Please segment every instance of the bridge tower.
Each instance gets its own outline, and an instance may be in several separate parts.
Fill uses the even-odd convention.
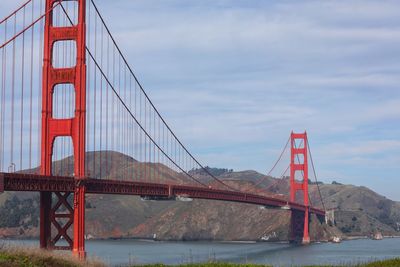
[[[84,231],[85,227],[85,187],[83,183],[85,175],[85,138],[86,116],[86,58],[85,54],[86,42],[86,33],[85,14],[86,0],[75,0],[77,4],[77,15],[78,19],[76,25],[64,27],[53,26],[53,6],[60,0],[46,0],[45,12],[44,51],[42,85],[42,115],[41,150],[41,166],[40,171],[42,175],[52,175],[52,163],[53,147],[56,137],[65,136],[71,137],[73,145],[75,188],[72,208],[68,201],[70,193],[66,192],[41,192],[40,199],[40,247],[48,249],[72,249],[73,253],[81,258],[85,257]],[[53,118],[53,99],[54,87],[59,84],[68,84],[73,85],[75,92],[75,112],[73,118]],[[76,65],[72,67],[55,68],[52,63],[55,42],[72,41],[76,44]],[[62,238],[67,242],[68,246],[59,246],[55,244]],[[73,239],[68,231],[73,224]],[[66,211],[60,213],[58,209],[64,205]],[[53,193],[57,203],[52,204]],[[52,229],[57,232],[53,237]],[[67,220],[64,225],[60,220]]]
[[[303,203],[305,207],[305,212],[292,210],[291,223],[291,241],[306,244],[310,243],[309,228],[309,205],[308,182],[308,146],[307,133],[295,133],[291,132],[291,150],[290,173],[290,202],[296,202],[296,193],[300,191],[303,197]],[[299,171],[304,179],[301,181],[296,180],[296,175]]]

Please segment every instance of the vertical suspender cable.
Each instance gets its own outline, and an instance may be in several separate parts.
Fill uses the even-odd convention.
[[[128,174],[127,170],[128,166],[129,146],[128,142],[129,138],[128,135],[128,131],[129,127],[127,119],[126,113],[123,109],[124,129],[124,158],[125,156],[124,165],[124,175],[126,180],[128,178]],[[124,92],[125,102],[128,103],[129,103],[128,93],[129,91],[128,85],[129,87],[128,81],[126,75],[126,69],[124,66]]]
[[[63,161],[63,166],[64,164],[63,171],[64,175],[71,176],[72,174],[69,167],[70,159],[69,154],[72,143],[70,138],[63,137],[63,143],[65,144],[64,148],[64,152],[62,157]],[[73,94],[72,93],[71,86],[67,84],[64,84],[63,95],[63,118],[71,118],[70,105],[70,101],[69,101]],[[64,58],[65,66],[72,66],[74,61],[72,60],[73,54],[72,46],[72,42],[66,42],[65,45],[65,49]],[[68,20],[67,15],[65,13],[63,26],[68,25]],[[68,14],[71,8],[69,2],[66,2],[66,8]]]
[[[75,103],[74,99],[75,100],[77,96],[75,90],[75,88],[72,88],[74,97],[71,96],[69,105],[70,109],[69,112],[75,116],[75,109],[74,111]],[[73,148],[73,144],[71,144],[70,147],[70,149],[68,153],[69,157],[68,166],[72,166],[70,167],[73,168],[72,156],[74,155]],[[76,23],[77,19],[77,15],[78,11],[77,9],[77,5],[73,4],[73,22]],[[85,177],[87,174],[87,160],[85,160]],[[70,54],[72,54],[74,44],[71,41],[71,45]],[[71,56],[70,58],[71,62],[70,64],[72,65],[74,60]],[[76,55],[75,64],[77,63],[77,55],[78,51],[76,51]],[[87,139],[87,134],[85,136],[85,142]],[[85,152],[85,159],[86,157],[86,150]],[[85,129],[86,131],[87,132],[87,129]]]
[[[15,86],[15,48],[16,44],[15,43],[15,38],[12,42],[12,51],[13,49],[12,56],[12,80],[11,91],[12,89],[11,96],[11,119],[10,136],[11,140],[10,141],[10,148],[11,153],[10,158],[10,167],[13,168],[14,160],[13,155],[14,157],[14,116]],[[16,14],[14,17],[14,36],[16,33],[16,23],[17,25],[16,18]],[[10,169],[11,172],[14,169]]]
[[[63,160],[60,163],[60,174],[63,175],[67,175],[66,170],[65,152],[66,152],[66,142],[67,137],[61,137],[63,138],[59,141],[62,141],[61,145],[61,155],[59,159],[59,160]],[[65,107],[66,109],[66,92],[67,88],[66,84],[62,84],[61,88],[61,93],[58,94],[61,95],[61,104],[59,107],[59,111],[61,115],[62,118],[65,118],[66,112]],[[62,42],[62,52],[61,67],[65,67],[67,63],[67,51],[69,47],[67,47],[67,43],[66,42]],[[66,25],[67,20],[66,16],[62,17],[62,13],[60,11],[60,25]],[[66,4],[66,8],[68,12],[68,10],[69,6],[67,1]]]
[[[122,110],[121,105],[117,105],[118,127],[118,135],[119,133],[118,142],[118,152],[122,153],[122,149],[123,133],[123,129]],[[121,75],[122,75],[121,63],[121,59],[119,55],[118,58],[118,94],[121,95],[122,87]],[[123,162],[122,160],[120,168],[123,169]],[[120,178],[123,178],[123,174],[122,172],[122,177]]]
[[[141,180],[145,180],[143,169],[143,162],[144,164],[143,155],[144,155],[143,150],[143,144],[142,135],[142,131],[139,131],[139,146],[138,151],[139,149],[140,167],[139,171],[140,179]],[[143,115],[142,108],[142,94],[139,93],[139,115],[141,125],[142,123],[142,113]]]
[[[56,174],[56,166],[54,166],[53,162],[57,159],[59,148],[58,150],[59,142],[58,144],[58,139],[57,137],[54,141],[53,148],[51,152],[52,154],[51,161],[51,165],[52,175]],[[53,47],[52,56],[50,59],[50,63],[53,67],[57,67],[58,65],[60,46],[55,44]],[[53,25],[58,25],[58,19],[59,11],[58,13],[56,8],[55,10],[51,11],[53,12]],[[57,99],[59,98],[54,98],[48,101],[52,101],[53,110],[53,114],[50,114],[50,116],[53,116],[54,112],[57,108],[58,107],[57,103],[54,102],[59,100]]]
[[[31,30],[31,40],[30,61],[30,90],[29,117],[29,165],[29,169],[33,168],[32,167],[32,119],[33,113],[32,115],[33,95],[33,61],[34,41],[34,31],[35,27],[33,26]],[[31,15],[33,21],[34,15],[34,5],[32,3],[31,11]]]
[[[43,43],[43,38],[40,37],[43,35],[44,24],[43,26],[43,20],[40,21],[39,30],[39,40],[38,53],[39,57],[38,64],[39,75],[37,76],[42,77],[42,63],[40,59],[44,58],[43,57],[43,49],[42,51]],[[38,81],[38,87],[37,108],[37,121],[39,124],[41,117],[41,102],[42,94],[41,85],[42,81],[39,77]],[[40,148],[41,146],[41,127],[38,126],[37,130],[38,134],[37,139],[37,144],[36,148],[37,152],[37,166],[39,166],[41,161],[41,156],[40,158],[41,152]],[[40,0],[40,10],[44,9],[43,8],[43,0]],[[38,170],[38,173],[40,173],[40,170]]]
[[[107,155],[106,162],[106,172],[108,176],[109,174],[109,170],[110,152],[108,146],[108,120],[109,108],[108,104],[109,100],[108,89],[109,89],[108,84],[106,81],[106,120],[105,124],[106,128],[105,134],[106,132],[106,145],[105,145],[107,153],[105,154]],[[109,76],[110,75],[109,70],[109,39],[107,36],[107,76]]]
[[[98,68],[94,67],[94,72],[93,99],[93,149],[93,170],[95,176],[96,164],[96,127],[97,99],[97,69]],[[97,14],[95,14],[94,17],[94,56],[97,60]]]
[[[24,108],[24,75],[25,63],[24,65],[25,59],[25,31],[22,35],[22,46],[21,67],[21,83],[20,108],[20,145],[19,166],[21,171],[23,168],[22,150],[23,148],[23,118],[24,112],[23,114]],[[25,16],[26,12],[25,9],[25,5],[23,8],[23,28],[25,28]]]
[[[62,170],[64,175],[69,175],[68,170],[68,164],[67,159],[69,147],[72,142],[71,143],[68,137],[68,139],[64,137],[63,140],[64,147],[63,148],[63,157],[62,155],[63,162],[63,166]],[[67,118],[67,102],[68,98],[71,94],[70,87],[66,84],[64,84],[63,87],[63,96],[62,94],[63,100],[63,118]],[[62,66],[64,66],[68,65],[71,66],[71,60],[73,56],[71,49],[71,42],[67,42],[69,43],[64,43],[64,50],[65,48],[64,57],[64,61],[65,65]],[[69,12],[70,6],[68,0],[66,3],[67,14]],[[67,25],[67,17],[65,14],[64,19],[64,25]]]
[[[307,144],[309,153],[312,166],[315,179],[316,183],[320,198],[320,200],[324,210],[326,210],[322,195],[320,189],[318,182],[316,173],[313,160],[308,139],[307,140]]]
[[[117,126],[118,130],[117,147],[117,151],[120,152],[121,152],[121,118],[120,113],[121,109],[120,105],[117,105],[117,112],[118,124]],[[118,93],[120,96],[121,86],[121,59],[119,55],[118,57]]]
[[[6,75],[7,55],[6,51],[7,47],[4,47],[2,51],[2,68],[1,99],[1,109],[0,120],[1,118],[0,124],[1,128],[0,133],[0,147],[1,151],[0,166],[0,170],[3,171],[5,170],[4,163],[6,162],[4,161],[5,155],[4,143],[5,133],[5,110],[6,112],[5,105],[6,104],[5,99],[6,77]],[[7,21],[5,21],[4,28],[4,43],[7,39]]]
[[[139,159],[139,155],[138,150],[139,150],[138,131],[138,126],[136,122],[134,125],[135,139],[134,150],[135,160],[136,158],[135,172],[135,180],[139,180],[138,173]],[[136,118],[137,116],[137,84],[135,80],[135,101],[134,114]]]
[[[100,141],[99,139],[100,145],[100,170],[100,177],[103,177],[103,165],[101,160],[102,152],[103,128],[103,76],[102,78],[100,74]],[[103,27],[101,27],[100,38],[101,42],[100,43],[100,61],[101,67],[103,70]]]
[[[61,164],[60,170],[61,170],[60,174],[63,175],[67,175],[65,166],[65,162],[66,140],[67,138],[64,137],[60,140],[62,140],[61,152],[61,156],[58,160],[62,160],[60,166]],[[61,117],[65,119],[66,112],[65,114],[66,102],[66,91],[67,89],[66,84],[62,84],[61,90],[61,104],[59,108],[61,112]],[[67,63],[67,52],[68,47],[66,42],[62,42],[62,49],[63,53],[62,54],[61,67],[65,67]],[[64,15],[64,21],[62,21],[62,15],[60,10],[60,25],[66,25],[67,19],[66,15],[65,17]],[[68,12],[68,10],[69,6],[67,1],[66,4],[66,8]],[[71,53],[70,55],[70,59],[72,57]]]
[[[87,133],[85,137],[86,147],[86,152],[90,151],[90,115],[91,115],[90,108],[91,110],[90,101],[91,103],[90,95],[91,85],[90,81],[91,71],[91,62],[90,58],[87,62],[87,72],[86,77],[87,75],[86,84],[86,119],[87,123],[86,124],[86,133]],[[91,32],[90,11],[90,5],[88,5],[87,14],[87,45],[90,45]],[[85,166],[86,176],[91,177],[89,162],[90,161],[90,155],[88,152],[87,154],[89,157],[86,157]]]
[[[124,155],[123,168],[123,175],[124,181],[126,178],[126,166],[127,162],[126,151],[126,131],[127,125],[125,124],[126,122],[126,114],[122,109],[122,143],[123,141],[122,147],[122,151]],[[123,90],[125,102],[126,102],[126,69],[124,66],[124,72],[123,76],[124,82],[124,87],[123,85],[124,90]]]
[[[147,175],[147,163],[146,165],[147,157],[147,137],[145,134],[144,139],[144,173],[144,177],[146,181],[147,181],[149,177]],[[147,108],[146,99],[144,99],[144,129],[148,130],[147,129]]]
[[[153,179],[156,179],[155,172],[155,146],[152,142],[151,144],[152,152],[152,167]],[[152,124],[153,134],[152,134],[154,141],[155,139],[157,143],[159,141],[156,138],[155,129],[156,131],[155,124],[155,112],[153,112],[152,120],[151,121],[153,125]]]
[[[157,149],[157,174],[159,183],[161,181],[160,172],[160,151],[161,150]],[[157,133],[157,137],[158,143],[161,143],[160,136],[160,121],[158,117],[157,118],[157,123],[158,121],[157,126],[158,128]]]
[[[149,140],[148,151],[148,157],[149,155],[148,162],[149,178],[153,183],[152,179],[153,179],[152,175],[151,164],[151,144]],[[148,131],[151,136],[152,130],[151,124],[152,126],[151,119],[151,110],[149,106],[148,118],[149,116],[148,121],[149,126]]]
[[[68,114],[69,114],[73,117],[75,117],[74,106],[74,101],[76,98],[75,88],[72,85],[70,89],[70,94],[68,106]],[[72,171],[73,166],[71,161],[73,153],[73,142],[71,142],[68,152],[68,166],[71,166]],[[73,3],[72,4],[73,21],[74,23],[77,21],[76,18],[77,9],[75,8],[78,6]],[[76,65],[78,60],[77,55],[78,51],[76,49],[76,56],[75,54],[76,59],[74,59],[70,57],[70,65],[74,64],[74,61]],[[72,54],[74,45],[71,41],[70,44],[70,55]],[[85,165],[85,177],[87,171]],[[85,150],[85,156],[84,156],[86,159],[86,152]],[[86,141],[86,134],[85,136],[85,143]],[[85,163],[86,165],[86,161],[85,159]],[[73,172],[71,171],[71,175]],[[85,148],[86,150],[86,145]]]
[[[156,148],[154,144],[153,145],[153,173],[155,180],[156,178]],[[155,142],[159,143],[159,141],[156,134],[156,114],[157,113],[153,112],[153,138],[158,141]]]
[[[132,138],[133,140],[132,131],[133,123],[130,123],[129,125],[128,132],[127,136],[128,140],[127,144],[128,148],[128,154],[131,158],[132,156]],[[128,89],[129,95],[129,107],[132,111],[132,83],[131,76],[129,76],[129,91]],[[130,170],[128,174],[129,181],[130,180],[132,180],[131,174],[132,176],[133,172],[131,170],[131,168],[129,168]],[[129,123],[129,119],[127,114],[127,123]]]
[[[111,128],[111,146],[114,151],[116,151],[115,146],[115,138],[116,140],[115,131],[115,123],[116,119],[115,112],[115,98],[112,94],[111,98],[112,98],[111,112],[112,110],[111,119],[112,123]],[[115,87],[115,47],[113,47],[113,58],[112,62],[113,70],[113,79],[112,83]]]
[[[162,132],[162,146],[163,150],[167,149],[165,147],[165,125],[163,125],[162,130],[163,134]],[[167,166],[166,165],[166,158],[163,154],[163,162],[164,166],[163,167]]]

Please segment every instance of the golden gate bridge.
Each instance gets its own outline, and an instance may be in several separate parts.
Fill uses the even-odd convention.
[[[82,259],[85,255],[85,194],[115,194],[140,196],[144,198],[160,200],[184,197],[246,203],[290,210],[291,216],[289,240],[305,243],[310,243],[309,227],[311,214],[315,214],[321,223],[324,219],[325,210],[320,191],[318,206],[312,206],[309,195],[309,168],[310,164],[316,179],[315,169],[306,133],[292,133],[279,157],[268,174],[248,188],[240,188],[213,175],[183,144],[172,130],[148,96],[127,61],[94,1],[90,0],[28,0],[0,22],[0,78],[0,191],[27,191],[40,192],[40,248],[71,250]],[[289,171],[289,196],[278,195],[271,189],[277,181],[264,187],[263,182],[284,159],[283,154],[290,150],[290,161],[281,178]],[[121,174],[117,177],[110,163],[111,151],[116,151],[129,156],[135,164],[121,162]],[[95,157],[89,162],[86,157],[96,150],[100,157]],[[60,245],[60,240],[65,240],[67,245]]]

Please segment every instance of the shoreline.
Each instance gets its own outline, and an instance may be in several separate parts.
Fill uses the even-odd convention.
[[[345,238],[343,238],[343,241],[350,240],[368,239],[373,239],[369,236],[348,236]],[[398,236],[383,236],[383,239],[390,238],[400,238],[400,235],[396,235]],[[378,239],[377,241],[379,241]]]
[[[181,243],[190,242],[202,242],[225,243],[251,244],[260,243],[283,244],[292,243],[288,240],[277,240],[273,241],[253,240],[220,240],[200,239],[186,240],[188,239],[183,240],[171,239],[161,239],[163,240],[158,239],[138,237],[116,237],[114,238],[89,238],[84,240],[89,241],[107,241],[130,240],[134,241],[157,242],[183,242]],[[25,240],[34,241],[39,241],[39,237],[0,237],[0,241],[4,241],[8,240],[13,241],[21,241]],[[367,239],[372,239],[368,236],[347,236],[343,237],[342,241],[347,241]],[[332,241],[326,240],[316,240],[309,243],[311,244],[328,243],[332,243]],[[383,236],[383,239],[400,238],[400,235],[390,235],[388,236]]]
[[[202,266],[203,261],[216,259],[224,261],[238,261],[237,267],[246,267],[243,263],[249,259],[262,265],[273,262],[274,266],[281,266],[287,263],[285,266],[291,266],[289,258],[293,255],[301,255],[306,251],[319,251],[326,254],[327,258],[323,260],[303,258],[305,266],[315,266],[311,264],[326,264],[320,266],[332,266],[327,264],[338,261],[334,255],[342,255],[342,263],[351,263],[357,260],[361,263],[383,260],[390,256],[385,250],[380,249],[378,254],[375,254],[376,247],[389,248],[398,243],[400,239],[389,238],[377,243],[370,239],[367,239],[363,236],[360,237],[358,242],[355,236],[352,240],[343,240],[352,242],[342,242],[342,244],[337,244],[322,242],[313,243],[309,246],[291,245],[287,242],[262,242],[224,241],[202,242],[172,242],[156,241],[147,239],[134,239],[137,241],[129,242],[133,239],[93,240],[88,247],[88,255],[93,258],[108,263],[108,266],[128,266],[127,263],[138,262],[143,267],[148,267],[152,266],[152,262],[163,262],[165,265],[157,267],[178,267],[181,262],[192,262],[197,266],[185,266],[188,267],[212,267],[210,266]],[[41,251],[38,247],[38,239],[23,240],[12,242],[17,239],[2,239],[0,242],[4,244],[3,249],[11,249],[15,247],[22,250],[26,248]],[[351,248],[360,246],[360,252],[344,252]],[[365,256],[365,251],[372,256]],[[269,255],[267,260],[264,255]],[[173,259],[169,256],[164,255],[172,255]],[[313,245],[318,243],[322,245]],[[149,256],[154,252],[156,254]],[[381,264],[376,267],[382,267]],[[283,261],[281,257],[285,258]]]
[[[46,266],[53,267],[60,266],[83,267],[103,267],[110,266],[112,265],[103,261],[99,258],[88,258],[84,261],[80,261],[71,255],[59,254],[52,253],[52,252],[29,248],[0,248],[0,263],[5,264],[8,266]],[[176,264],[156,263],[152,263],[138,264],[129,260],[128,264],[114,266],[123,266],[162,267],[258,267],[262,266],[266,267],[279,266],[273,263],[260,264],[248,262],[242,263],[235,263],[227,261],[191,262],[184,262]],[[335,266],[368,267],[386,267],[400,266],[400,257],[391,257],[385,259],[365,260],[358,260],[354,261],[350,264],[344,264],[332,265]],[[309,264],[295,265],[300,267],[304,266],[315,267],[333,266],[319,263],[313,263]]]

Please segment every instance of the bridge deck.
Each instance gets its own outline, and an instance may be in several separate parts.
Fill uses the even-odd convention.
[[[287,207],[292,210],[305,211],[307,207],[303,205],[277,198],[241,192],[179,185],[149,183],[88,178],[79,180],[73,177],[57,176],[45,176],[34,174],[8,173],[0,173],[0,192],[7,191],[68,192],[73,192],[77,183],[84,183],[86,187],[86,192],[93,194],[108,194],[131,195],[168,198],[178,196],[183,196],[191,198],[217,200],[254,204],[258,205],[276,207]],[[325,211],[313,207],[309,207],[310,212],[321,216],[325,216]]]

